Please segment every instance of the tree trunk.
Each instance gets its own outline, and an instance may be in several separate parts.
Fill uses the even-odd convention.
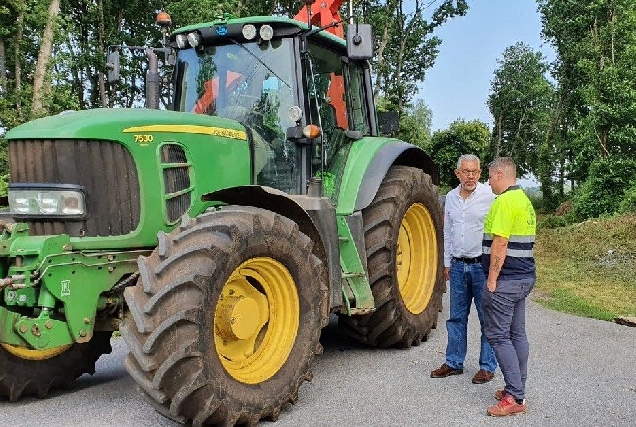
[[[81,81],[78,66],[74,65],[79,63],[78,59],[77,61],[77,56],[73,47],[74,45],[70,34],[69,33],[67,43],[68,47],[67,47],[69,55],[71,65],[69,67],[69,71],[72,77],[72,86],[73,94],[77,99],[79,108],[83,110],[83,98],[82,79]]]
[[[7,83],[6,76],[6,58],[5,45],[4,38],[0,37],[0,93],[6,93],[7,89],[6,84]]]
[[[386,47],[389,41],[389,30],[388,25],[384,27],[382,38],[377,51],[377,57],[376,70],[380,70],[383,64],[383,54]],[[377,72],[377,77],[374,90],[374,101],[377,103],[380,92],[382,81],[381,77],[379,72]]]
[[[45,93],[51,90],[45,82],[49,63],[51,58],[52,48],[52,43],[55,30],[56,20],[60,7],[60,0],[52,0],[49,6],[47,20],[45,28],[42,37],[36,65],[33,87],[33,100],[31,110],[32,117],[36,117],[44,114],[45,110],[43,106],[43,100]]]
[[[562,158],[559,162],[559,192],[560,200],[563,200],[565,196],[565,162]]]
[[[501,114],[498,119],[497,124],[497,130],[498,128],[497,134],[496,145],[493,155],[494,153],[494,158],[496,158],[500,156],[500,152],[502,137],[503,139],[502,132],[502,128],[503,114]]]
[[[104,14],[103,1],[99,0],[97,4],[99,12],[99,24],[98,43],[98,47],[99,51],[104,52],[105,50],[104,43],[105,33]],[[98,80],[99,94],[102,108],[107,107],[106,90],[105,85],[104,72],[97,72]]]
[[[398,10],[398,22],[399,26],[398,30],[400,35],[400,45],[397,60],[397,64],[393,64],[395,68],[394,76],[395,75],[394,83],[396,87],[400,88],[402,84],[402,69],[404,62],[404,53],[406,41],[404,34],[409,29],[405,24],[405,16],[403,10],[403,2],[400,0]],[[403,91],[399,91],[400,95],[398,101],[398,111],[401,118],[403,111]]]
[[[15,88],[15,92],[18,96],[16,98],[16,110],[18,122],[21,122],[23,116],[21,100],[21,93],[22,89],[21,80],[21,63],[22,57],[20,48],[20,44],[23,37],[24,11],[21,9],[17,19],[17,27],[16,36],[14,39],[14,58]]]

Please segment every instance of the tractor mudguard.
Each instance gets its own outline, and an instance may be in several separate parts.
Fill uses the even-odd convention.
[[[391,140],[380,138],[364,138],[353,143],[350,157],[347,162],[342,181],[342,187],[339,193],[337,211],[337,215],[349,215],[366,207],[371,203],[384,177],[392,165],[397,165],[417,167],[430,175],[436,185],[440,179],[437,168],[429,156],[420,147],[398,140]],[[371,144],[379,145],[374,151],[369,148]],[[357,151],[366,155],[356,155]]]

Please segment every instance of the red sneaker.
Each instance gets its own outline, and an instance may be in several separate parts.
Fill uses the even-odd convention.
[[[487,411],[488,415],[493,416],[504,416],[520,414],[527,412],[527,406],[525,403],[519,404],[517,403],[512,395],[506,394],[497,404],[488,408]]]

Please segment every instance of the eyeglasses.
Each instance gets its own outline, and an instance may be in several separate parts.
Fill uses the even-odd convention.
[[[479,175],[481,171],[479,170],[460,170],[460,173],[465,176],[469,176],[471,175],[475,176]]]

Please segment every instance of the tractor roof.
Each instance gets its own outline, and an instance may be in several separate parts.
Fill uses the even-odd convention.
[[[309,27],[307,23],[285,17],[269,16],[250,16],[252,17],[226,19],[221,17],[217,20],[203,23],[194,24],[178,28],[172,32],[171,36],[173,37],[178,34],[199,30],[210,29],[214,29],[217,34],[224,28],[236,26],[241,26],[247,24],[252,24],[257,26],[261,25],[268,24],[276,28],[289,28],[289,30],[297,29],[297,32],[308,31]],[[345,41],[341,38],[334,35],[327,31],[318,31],[315,36],[329,40],[338,44],[344,45]],[[311,28],[317,31],[318,27],[315,26]],[[296,33],[291,30],[290,35]]]

